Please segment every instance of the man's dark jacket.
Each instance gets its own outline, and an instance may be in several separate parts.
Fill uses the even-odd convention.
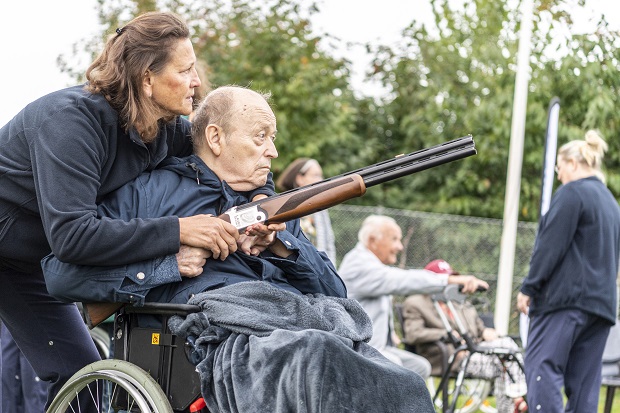
[[[287,229],[276,234],[291,253],[287,258],[280,258],[266,250],[258,258],[239,252],[232,254],[224,260],[208,259],[202,275],[194,278],[181,278],[178,271],[175,256],[171,255],[156,261],[146,261],[119,267],[96,267],[67,264],[50,255],[42,261],[46,282],[50,293],[60,299],[70,301],[108,301],[141,303],[147,301],[186,303],[193,294],[243,281],[267,281],[286,290],[298,293],[321,293],[329,296],[346,297],[346,290],[331,261],[308,241],[301,230],[298,219],[286,224]],[[98,209],[100,219],[119,218],[128,222],[162,216],[174,215],[182,217],[200,214],[220,215],[231,207],[249,202],[251,194],[237,192],[218,178],[198,156],[193,155],[185,158],[171,158],[163,163],[161,169],[141,175],[103,200]]]

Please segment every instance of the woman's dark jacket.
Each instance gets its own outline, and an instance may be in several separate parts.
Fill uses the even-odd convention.
[[[4,267],[27,271],[40,270],[40,260],[51,252],[66,262],[89,265],[120,265],[176,253],[180,246],[178,217],[168,216],[124,222],[98,218],[97,205],[105,196],[138,176],[141,172],[153,170],[168,156],[186,156],[192,153],[189,122],[179,116],[175,121],[162,126],[157,137],[152,143],[145,145],[134,129],[126,133],[119,122],[118,114],[101,95],[88,92],[80,85],[58,91],[45,96],[28,105],[0,130],[0,270]],[[270,179],[270,187],[260,193],[273,194],[273,183]]]
[[[616,319],[617,299],[616,279],[618,275],[620,248],[620,207],[611,193],[601,181],[593,176],[567,183],[559,188],[554,195],[548,212],[541,220],[530,264],[530,271],[521,288],[521,292],[531,297],[530,314],[532,316],[564,309],[575,309],[593,314],[614,323]]]
[[[28,271],[39,269],[41,259],[52,251],[64,261],[93,265],[111,264],[117,265],[173,253],[179,250],[179,220],[172,216],[150,220],[138,220],[124,223],[98,219],[95,204],[105,196],[145,171],[153,169],[167,156],[187,156],[192,150],[189,137],[190,127],[187,121],[179,118],[174,122],[162,126],[156,139],[149,146],[143,143],[135,130],[125,133],[119,122],[118,114],[101,95],[88,93],[83,86],[76,86],[49,94],[31,103],[0,130],[0,268],[4,266]],[[143,242],[150,239],[148,246]]]

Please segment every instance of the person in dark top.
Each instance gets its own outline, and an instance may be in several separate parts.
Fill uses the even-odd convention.
[[[29,104],[0,130],[0,317],[41,379],[51,382],[48,403],[68,378],[83,366],[100,358],[75,305],[60,302],[48,294],[40,264],[41,259],[52,252],[64,261],[86,265],[122,265],[177,253],[179,268],[190,275],[202,270],[201,262],[207,253],[223,259],[237,249],[238,231],[218,218],[202,215],[180,218],[170,215],[156,218],[131,220],[103,219],[97,216],[97,204],[108,194],[147,170],[152,170],[169,156],[185,156],[191,154],[190,123],[181,117],[192,112],[194,90],[201,85],[195,66],[196,59],[187,25],[173,13],[150,12],[137,17],[109,38],[100,56],[96,58],[86,72],[88,83],[51,93]],[[266,187],[258,191],[268,195],[273,193],[273,183],[270,179]]]
[[[336,264],[336,254],[335,239],[328,210],[323,210],[301,218],[301,225],[304,233],[313,244],[321,251],[325,251],[332,263]],[[297,158],[286,167],[276,181],[276,187],[282,191],[287,191],[299,187],[316,183],[323,180],[323,173],[322,168],[317,160],[309,158]]]
[[[572,141],[562,146],[558,152],[556,171],[562,186],[556,191],[546,215],[541,219],[530,263],[530,270],[522,285],[517,298],[519,310],[530,316],[530,323],[525,362],[529,406],[532,411],[554,412],[597,412],[601,375],[601,359],[610,327],[616,322],[617,296],[616,282],[620,255],[620,207],[606,186],[601,168],[607,145],[595,131],[587,131],[584,140]],[[561,392],[563,386],[567,400],[565,409]]]

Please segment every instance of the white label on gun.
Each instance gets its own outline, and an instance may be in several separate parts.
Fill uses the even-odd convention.
[[[237,229],[242,229],[256,223],[263,223],[266,219],[266,214],[262,211],[259,210],[258,206],[254,206],[250,207],[244,208],[242,210],[238,210],[238,208],[234,207],[224,213],[230,217],[230,221]]]

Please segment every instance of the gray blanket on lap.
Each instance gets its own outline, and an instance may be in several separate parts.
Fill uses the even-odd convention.
[[[320,295],[301,296],[285,291],[265,282],[244,282],[196,295],[189,303],[201,306],[204,311],[182,318],[177,316],[170,319],[170,327],[174,333],[183,337],[195,337],[196,350],[193,355],[202,383],[202,392],[210,412],[241,413],[310,412],[334,413],[351,412],[411,412],[430,413],[434,412],[428,391],[422,378],[416,374],[392,363],[366,343],[372,333],[371,322],[357,301]]]

